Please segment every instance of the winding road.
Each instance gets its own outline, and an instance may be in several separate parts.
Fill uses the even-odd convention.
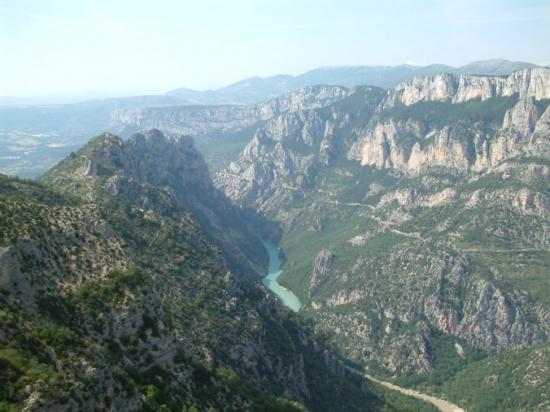
[[[277,279],[282,272],[282,261],[279,255],[279,251],[276,245],[265,239],[261,239],[269,255],[269,263],[266,277],[264,279],[264,284],[274,293],[280,298],[285,305],[294,311],[299,311],[301,304],[298,298],[289,290],[278,284]],[[346,365],[342,361],[342,365],[351,372],[362,376],[385,387],[399,392],[404,395],[416,398],[430,403],[437,407],[442,412],[465,412],[463,409],[445,400],[441,399],[410,389],[400,387],[389,382],[381,381],[361,371]]]
[[[436,407],[442,412],[465,412],[465,410],[445,400],[410,389],[400,387],[389,382],[381,381],[367,374],[365,376],[370,380],[390,389],[400,392],[402,394],[422,400],[428,402],[432,404]]]

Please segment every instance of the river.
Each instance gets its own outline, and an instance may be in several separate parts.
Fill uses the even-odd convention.
[[[266,287],[278,296],[285,305],[295,312],[299,311],[301,304],[298,298],[293,292],[279,284],[277,280],[282,272],[283,261],[280,257],[280,252],[276,245],[269,241],[262,239],[261,240],[269,255],[268,274],[264,277],[263,282]],[[447,401],[409,389],[400,387],[388,382],[381,381],[369,375],[363,376],[388,388],[399,392],[405,395],[417,398],[431,403],[435,406],[442,412],[464,412],[463,409]],[[363,375],[362,371],[357,370],[348,366],[344,367],[355,373]]]
[[[282,272],[282,266],[283,262],[281,258],[279,249],[270,241],[263,239],[261,240],[269,255],[268,273],[263,280],[263,284],[270,290],[280,298],[284,305],[285,305],[295,312],[300,311],[301,303],[297,296],[290,290],[280,285],[277,281],[278,278]]]

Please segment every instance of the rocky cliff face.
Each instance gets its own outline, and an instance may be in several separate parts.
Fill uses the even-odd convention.
[[[202,226],[184,206],[186,196],[200,198],[190,190],[199,186],[206,191],[211,187],[188,138],[167,139],[155,131],[124,141],[110,135],[101,135],[43,179],[56,184],[66,183],[64,195],[38,184],[0,177],[0,398],[3,406],[23,410],[150,410],[181,409],[256,410],[266,404],[284,411],[313,410],[362,410],[365,404],[376,410],[384,403],[369,392],[360,379],[352,376],[333,355],[296,324],[264,288],[232,274],[221,251],[204,236]]]
[[[383,93],[381,89],[370,87],[352,89],[348,97],[326,108],[311,110],[304,110],[278,115],[256,131],[253,138],[243,151],[238,160],[231,162],[228,167],[217,172],[214,179],[216,186],[223,190],[227,196],[237,203],[263,211],[274,210],[283,203],[302,198],[303,194],[311,189],[316,175],[319,170],[331,164],[345,149],[363,122],[374,109]]]
[[[489,170],[499,165],[503,160],[518,156],[545,156],[549,150],[549,143],[545,136],[548,130],[543,118],[540,123],[533,120],[539,118],[536,112],[524,112],[520,109],[526,104],[520,101],[516,106],[506,112],[503,128],[489,133],[481,127],[468,128],[447,126],[440,129],[427,132],[424,123],[413,121],[397,122],[393,121],[378,123],[365,133],[362,137],[350,150],[348,154],[349,158],[359,160],[362,165],[375,166],[379,168],[394,168],[409,173],[420,173],[424,168],[435,167],[449,168],[462,172],[474,171],[480,172]],[[416,139],[412,147],[401,143],[404,136]],[[531,133],[535,128],[537,133]]]
[[[253,105],[188,106],[181,106],[154,108],[127,108],[113,111],[111,115],[113,127],[120,129],[135,130],[146,130],[154,128],[173,133],[196,135],[203,135],[215,132],[235,132],[273,118],[281,114],[323,107],[342,99],[348,95],[349,90],[339,86],[311,86],[270,100],[264,103]]]
[[[444,364],[465,365],[477,356],[547,342],[550,336],[548,304],[540,287],[548,270],[549,220],[548,185],[550,150],[549,109],[550,69],[523,70],[506,77],[444,75],[415,79],[368,100],[369,94],[353,93],[342,101],[322,109],[279,116],[260,128],[238,160],[216,174],[215,182],[235,203],[264,211],[283,226],[282,249],[288,259],[280,282],[299,296],[321,335],[329,338],[355,361],[381,368],[395,377],[407,375],[451,374]],[[442,352],[455,359],[442,361]]]
[[[384,98],[371,88],[369,100],[362,92],[353,91],[349,97],[324,109],[310,110],[282,114],[272,119],[257,131],[238,159],[216,174],[215,183],[235,202],[262,210],[274,210],[283,202],[300,198],[311,186],[318,173],[344,151],[348,159],[359,160],[361,165],[400,170],[405,173],[418,174],[428,168],[445,168],[460,172],[484,172],[496,167],[506,160],[517,156],[546,157],[550,150],[547,134],[549,110],[546,99],[550,96],[550,69],[534,69],[517,72],[507,77],[441,75],[431,78],[419,78],[388,91]],[[362,98],[364,106],[375,105],[377,110],[358,110],[360,104],[351,109],[341,102]]]
[[[279,203],[300,195],[301,190],[311,182],[311,178],[316,166],[315,150],[319,156],[322,149],[319,141],[313,142],[311,131],[318,137],[320,128],[326,130],[328,134],[324,138],[330,139],[331,123],[322,119],[313,112],[299,112],[277,117],[256,132],[253,139],[245,148],[238,161],[231,163],[228,168],[218,173],[215,178],[218,186],[223,189],[226,194],[235,200],[244,204],[259,206],[259,210],[276,207]],[[302,146],[306,149],[302,152],[287,149],[287,145]]]
[[[436,101],[449,101],[453,103],[461,103],[474,99],[486,100],[493,98],[518,94],[521,100],[540,100],[550,98],[550,70],[546,68],[534,68],[517,71],[508,76],[478,76],[441,74],[431,77],[415,77],[412,81],[401,84],[389,90],[387,96],[381,104],[379,109],[380,111],[394,107],[399,104],[407,106],[421,102]]]
[[[430,78],[418,78],[390,90],[377,109],[380,116],[375,116],[359,140],[353,145],[348,154],[349,158],[360,160],[362,165],[369,165],[381,168],[395,168],[408,173],[419,173],[423,168],[436,167],[452,168],[458,171],[486,171],[496,166],[506,159],[519,156],[546,156],[549,150],[547,100],[550,96],[550,69],[540,69],[523,70],[506,77],[456,76],[443,74]],[[492,106],[501,108],[491,116],[480,118],[469,116],[469,110],[483,111]],[[449,117],[449,124],[445,125],[431,116],[429,110],[440,110]],[[486,103],[468,103],[476,99]],[[401,107],[412,107],[408,111]],[[519,96],[510,100],[509,96]]]
[[[336,266],[325,278],[325,283],[331,285],[331,294],[325,294],[317,288],[320,282],[310,285],[312,300],[311,305],[323,314],[319,316],[318,329],[324,333],[335,333],[339,337],[346,336],[345,350],[356,359],[365,362],[381,362],[385,368],[395,374],[401,374],[405,372],[430,373],[434,367],[434,358],[428,347],[434,329],[462,339],[472,346],[489,351],[500,351],[512,347],[522,347],[546,342],[550,335],[550,312],[547,308],[530,302],[526,294],[519,291],[507,292],[490,281],[479,277],[475,263],[465,254],[456,254],[445,249],[445,245],[421,242],[404,247],[395,247],[383,257],[362,256],[348,266]],[[406,355],[394,353],[388,346],[397,345],[399,341],[406,341],[417,333],[415,340],[424,342]],[[360,302],[367,303],[372,311],[362,311],[356,305]],[[350,307],[350,311],[331,312],[331,307]],[[318,278],[316,260],[311,278],[312,282]],[[413,348],[412,342],[406,342],[407,346]],[[412,333],[411,328],[419,331]],[[416,365],[422,365],[418,370]]]
[[[137,134],[125,141],[114,135],[105,134],[98,137],[76,154],[49,171],[41,180],[59,188],[65,193],[78,193],[83,197],[91,201],[102,199],[105,195],[121,197],[144,208],[154,208],[158,211],[168,211],[176,207],[182,207],[192,212],[211,240],[222,248],[231,267],[235,270],[246,268],[247,275],[253,276],[263,272],[266,261],[266,254],[248,231],[241,212],[232,206],[226,197],[213,186],[206,164],[199,152],[195,149],[192,138],[183,136],[166,137],[157,129],[141,134]]]

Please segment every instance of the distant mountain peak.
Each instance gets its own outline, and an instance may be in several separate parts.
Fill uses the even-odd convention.
[[[415,76],[426,76],[435,75],[442,72],[457,74],[488,75],[505,75],[524,68],[538,67],[534,64],[525,62],[511,61],[500,58],[476,61],[460,67],[455,67],[443,64],[435,63],[424,66],[414,65],[405,63],[397,65],[362,65],[322,66],[295,76],[282,74],[266,77],[253,76],[215,90],[204,92],[196,92],[184,88],[172,90],[166,94],[172,96],[187,97],[200,104],[241,103],[256,103],[308,86],[319,84],[341,85],[347,87],[362,85],[370,85],[385,88],[390,88],[402,82],[410,80]]]

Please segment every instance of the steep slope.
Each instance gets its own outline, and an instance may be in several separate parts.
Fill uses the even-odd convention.
[[[0,172],[12,175],[35,177],[43,173],[60,160],[86,143],[88,137],[106,131],[125,136],[143,130],[152,128],[197,136],[196,143],[211,167],[219,168],[234,160],[255,131],[246,129],[259,127],[258,121],[265,121],[266,113],[257,113],[256,107],[263,107],[267,100],[289,95],[302,94],[299,90],[313,88],[318,85],[334,85],[350,88],[363,85],[389,88],[418,76],[433,76],[440,73],[508,75],[512,71],[535,66],[529,63],[513,62],[497,59],[473,63],[459,68],[435,63],[424,67],[407,65],[391,66],[342,66],[318,68],[297,76],[281,75],[265,78],[253,77],[216,90],[198,91],[184,88],[162,95],[123,97],[87,101],[74,104],[47,104],[27,107],[10,105],[8,97],[0,111],[0,151],[6,151],[8,155],[0,158]]]
[[[303,194],[313,187],[316,174],[325,167],[332,164],[335,159],[342,155],[352,142],[355,134],[366,125],[384,93],[382,89],[367,86],[352,89],[347,97],[334,104],[322,109],[297,111],[278,115],[256,131],[253,138],[240,155],[239,159],[233,162],[225,169],[218,171],[215,176],[216,185],[220,188],[232,199],[241,205],[263,211],[275,210],[282,204],[303,198]]]
[[[509,411],[523,411],[528,410],[541,411],[550,409],[550,401],[549,397],[550,389],[550,346],[547,344],[527,349],[516,350],[505,353],[491,359],[470,365],[444,386],[444,392],[454,399],[461,402],[468,410],[474,412],[490,410]]]
[[[433,391],[472,361],[498,352],[548,342],[550,335],[550,311],[548,295],[550,196],[550,145],[548,124],[550,88],[550,69],[529,69],[504,77],[438,75],[401,84],[369,102],[357,93],[358,107],[369,107],[361,117],[353,110],[338,111],[339,104],[300,114],[305,121],[293,123],[289,115],[278,119],[279,129],[268,124],[258,131],[239,159],[216,175],[216,184],[240,206],[258,208],[280,223],[284,230],[281,246],[287,260],[279,281],[300,297],[304,314],[313,320],[318,334],[333,342],[350,359],[369,366],[372,372],[411,385],[422,385]],[[335,113],[334,119],[362,119],[347,129],[341,121],[333,130],[338,149],[330,162],[324,162],[320,150],[310,150],[304,141],[323,142],[327,123],[310,121],[321,118],[324,112]]]
[[[140,130],[155,128],[168,132],[194,135],[198,146],[211,167],[217,168],[226,165],[228,161],[234,159],[246,144],[254,130],[273,118],[282,114],[317,108],[324,107],[344,98],[349,94],[349,90],[339,86],[311,86],[272,99],[262,103],[251,105],[188,106],[176,106],[159,108],[123,109],[114,111],[111,116],[117,130],[124,134]]]
[[[388,92],[387,96],[377,109],[379,115],[373,119],[369,128],[349,152],[349,157],[361,160],[361,164],[393,168],[410,173],[415,173],[431,167],[450,167],[459,171],[486,171],[515,156],[532,156],[547,157],[549,151],[547,135],[549,131],[548,120],[550,113],[547,108],[550,97],[550,69],[532,69],[515,73],[507,77],[482,77],[439,75],[431,78],[416,78],[411,82],[400,85]]]
[[[167,138],[159,130],[152,130],[143,134],[137,134],[125,141],[114,135],[104,134],[94,139],[76,154],[72,155],[50,170],[41,180],[67,194],[76,194],[89,201],[96,201],[106,196],[118,196],[145,209],[154,209],[158,212],[166,212],[178,207],[183,207],[192,212],[211,241],[220,246],[232,270],[245,270],[247,275],[252,276],[262,272],[267,262],[267,255],[254,236],[247,230],[244,218],[212,184],[207,167],[200,153],[195,149],[191,138],[182,136]]]
[[[172,409],[195,404],[217,406],[232,405],[231,409],[245,408],[254,392],[239,394],[238,377],[229,367],[233,362],[242,374],[244,355],[249,361],[248,368],[265,367],[255,359],[266,355],[264,343],[253,344],[254,336],[264,324],[260,314],[251,305],[244,309],[240,302],[244,295],[251,297],[261,306],[261,292],[241,288],[225,268],[221,257],[201,236],[197,227],[187,215],[177,212],[164,216],[138,209],[126,203],[100,206],[58,203],[45,189],[3,179],[2,192],[15,192],[15,196],[4,197],[2,203],[3,245],[2,259],[2,331],[3,397],[11,405],[20,404],[28,409],[40,407],[48,410],[110,408],[132,410],[140,409],[155,410],[162,404]],[[36,190],[44,204],[28,199],[26,190]],[[294,386],[295,396],[308,388]],[[272,320],[268,330],[278,329],[276,321]],[[279,366],[284,375],[286,357]],[[256,320],[244,324],[238,318]],[[301,378],[287,376],[288,382]],[[220,339],[226,346],[218,345]]]
[[[348,97],[322,110],[302,111],[279,115],[258,130],[238,160],[217,175],[217,181],[230,197],[246,205],[252,205],[263,211],[265,204],[273,208],[285,187],[298,192],[311,181],[317,162],[324,164],[340,150],[348,150],[348,158],[360,160],[362,164],[414,172],[424,167],[454,166],[459,169],[481,171],[498,164],[504,159],[520,155],[544,156],[548,149],[547,142],[541,137],[548,128],[548,113],[544,113],[549,95],[548,86],[550,69],[533,69],[515,73],[508,77],[484,77],[441,75],[425,78],[418,78],[389,90],[383,99],[378,89],[373,88],[352,90]],[[276,195],[266,200],[264,191],[269,188]],[[521,139],[522,135],[533,135],[533,140]],[[241,202],[241,198],[253,198],[253,202]],[[364,97],[365,90],[369,90],[368,98]],[[377,105],[373,118],[373,105]]]
[[[0,407],[4,410],[205,410],[301,410],[303,405],[312,410],[375,410],[387,404],[372,393],[362,380],[349,374],[340,362],[299,327],[295,318],[279,306],[263,287],[244,281],[230,272],[221,253],[201,234],[201,228],[186,210],[176,205],[170,196],[163,196],[167,189],[151,184],[137,197],[110,195],[90,201],[84,192],[76,191],[77,197],[61,195],[39,184],[0,177],[0,365]],[[423,405],[396,397],[389,409],[422,409]],[[112,137],[103,135],[102,140],[120,142]],[[146,192],[150,203],[142,202]],[[90,144],[97,148],[97,139]]]

